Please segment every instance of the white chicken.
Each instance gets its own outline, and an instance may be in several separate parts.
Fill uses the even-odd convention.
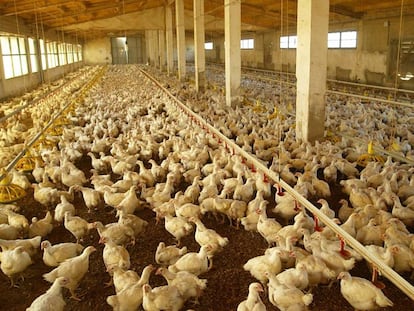
[[[266,307],[262,301],[260,297],[260,292],[264,291],[262,286],[260,283],[254,282],[249,285],[249,290],[248,294],[247,299],[243,301],[238,305],[237,310],[238,311],[266,311]]]
[[[30,256],[32,256],[36,254],[39,248],[41,241],[41,236],[37,236],[30,239],[22,239],[8,240],[0,239],[0,246],[3,252],[4,251],[14,249],[19,246],[23,247],[26,252],[28,252]]]
[[[29,253],[21,246],[16,247],[16,248],[4,251],[0,253],[0,260],[1,262],[0,267],[3,273],[10,278],[11,286],[15,286],[15,277],[19,275],[29,266],[33,263]]]
[[[267,242],[270,246],[271,245],[277,241],[277,234],[282,227],[280,223],[278,222],[273,218],[268,218],[267,216],[266,209],[267,201],[262,201],[259,207],[256,211],[256,212],[259,216],[257,224],[257,230],[260,234]]]
[[[243,265],[243,270],[251,272],[249,273],[264,285],[268,280],[267,273],[274,275],[278,274],[282,269],[282,262],[280,258],[280,253],[279,249],[274,251],[260,256],[258,256],[251,258]]]
[[[0,239],[8,240],[12,240],[17,239],[22,237],[22,232],[20,231],[15,227],[8,224],[3,223],[1,224],[0,225]]]
[[[32,186],[34,190],[34,199],[41,204],[45,206],[51,206],[55,204],[58,204],[60,197],[61,193],[62,192],[57,189],[53,187],[41,187],[37,184],[32,184]]]
[[[100,192],[96,190],[91,188],[85,187],[79,185],[75,185],[74,188],[75,191],[81,191],[85,204],[88,209],[88,212],[92,212],[92,210],[98,207],[102,201],[102,197]]]
[[[294,216],[300,212],[300,208],[298,208],[297,203],[293,197],[289,194],[285,192],[281,192],[285,194],[279,198],[278,202],[273,210],[273,212],[281,217],[287,222],[293,218],[294,218]]]
[[[64,286],[69,289],[71,293],[73,299],[79,300],[75,293],[75,291],[79,284],[82,279],[87,272],[89,268],[89,258],[92,253],[97,250],[92,246],[87,246],[83,251],[81,255],[68,259],[60,264],[60,265],[53,270],[48,273],[43,274],[43,278],[50,283],[54,282],[57,278],[61,277],[65,277],[70,281]]]
[[[177,246],[173,245],[166,246],[164,242],[160,242],[157,247],[155,254],[155,261],[159,264],[164,266],[168,266],[173,264],[183,255],[187,253],[187,247],[178,248]]]
[[[321,284],[326,284],[330,282],[335,279],[337,275],[335,271],[330,269],[322,259],[311,254],[305,257],[301,258],[297,258],[296,268],[300,270],[303,266],[307,271],[307,275],[309,286],[313,286]]]
[[[381,307],[386,307],[393,306],[392,301],[386,297],[382,291],[371,282],[363,278],[358,277],[354,277],[348,272],[342,272],[337,276],[340,281],[341,294],[348,302],[353,307],[358,310],[375,310]]]
[[[199,252],[190,252],[185,254],[177,260],[177,262],[169,266],[168,269],[171,272],[176,273],[180,271],[187,271],[194,274],[198,276],[199,275],[204,273],[210,270],[211,266],[211,262],[209,258],[208,251],[211,246],[207,245],[200,248]]]
[[[106,300],[109,305],[112,306],[113,310],[118,311],[133,311],[137,310],[141,305],[143,301],[143,292],[142,285],[138,283],[134,283],[120,291],[116,295],[108,296]]]
[[[112,240],[115,244],[120,245],[135,244],[135,234],[133,229],[127,225],[118,223],[111,223],[104,225],[99,221],[93,222],[93,227],[96,228],[100,237],[99,243],[105,243]]]
[[[201,246],[211,245],[210,246],[208,253],[209,256],[213,256],[217,252],[227,245],[229,241],[227,237],[223,237],[216,232],[215,230],[206,228],[205,226],[199,218],[191,218],[190,220],[195,223],[196,227],[195,234],[195,241]]]
[[[75,185],[79,185],[81,186],[87,182],[87,180],[84,173],[80,170],[73,166],[69,168],[65,166],[63,166],[61,172],[61,180],[64,185],[68,187],[74,186]]]
[[[66,304],[62,294],[62,287],[66,287],[69,281],[66,277],[57,277],[49,289],[43,294],[37,297],[32,303],[25,311],[63,311]]]
[[[113,310],[131,311],[135,311],[141,306],[143,297],[142,286],[143,285],[148,283],[151,273],[155,269],[152,265],[148,265],[142,270],[141,277],[137,276],[136,272],[131,270],[125,271],[119,268],[115,268],[113,277],[113,281],[115,288],[116,295],[110,296],[106,299],[107,303],[112,306]]]
[[[177,241],[178,245],[180,244],[180,241],[182,237],[186,236],[193,231],[193,227],[188,221],[183,218],[169,215],[165,215],[164,217],[165,223],[164,225],[166,230],[172,235],[174,236]]]
[[[65,212],[69,212],[71,215],[75,215],[76,211],[74,205],[68,201],[65,195],[61,195],[60,198],[60,203],[56,205],[54,215],[54,220],[59,223],[63,222],[64,218]]]
[[[148,222],[135,215],[131,214],[126,214],[122,211],[120,211],[118,222],[120,224],[128,226],[132,229],[133,229],[135,237],[138,237],[145,229],[148,225]]]
[[[124,246],[118,245],[111,241],[107,241],[103,250],[103,254],[102,255],[106,270],[108,272],[111,274],[112,269],[116,266],[126,270],[130,268],[130,257],[129,253]]]
[[[233,198],[236,200],[241,200],[246,202],[247,203],[251,200],[254,194],[256,181],[254,178],[249,177],[244,184],[238,184],[235,189],[234,191]]]
[[[131,270],[125,270],[117,266],[113,267],[111,272],[113,276],[113,283],[115,288],[115,292],[118,294],[125,289],[136,284],[140,287],[144,284],[148,283],[151,273],[155,270],[154,266],[150,264],[144,267],[140,277],[135,271]]]
[[[201,213],[200,206],[192,203],[186,203],[184,204],[175,208],[175,213],[177,217],[179,217],[184,218],[188,220],[191,218],[196,218],[200,217]]]
[[[81,241],[84,236],[89,232],[89,230],[94,228],[94,227],[93,223],[89,223],[85,220],[82,218],[78,216],[72,216],[69,211],[65,212],[64,223],[64,227],[76,238],[77,242]]]
[[[280,283],[285,285],[290,288],[298,288],[301,290],[303,290],[307,288],[309,284],[309,281],[307,269],[304,265],[300,265],[293,268],[290,268],[283,271],[279,273],[276,277]]]
[[[162,310],[179,311],[183,306],[185,302],[178,289],[176,286],[169,286],[169,285],[152,288],[149,284],[145,284],[142,286],[143,296],[143,300],[142,305],[145,311],[157,311]]]
[[[49,210],[46,214],[42,219],[39,220],[36,216],[32,218],[32,222],[29,227],[29,233],[28,231],[29,238],[32,238],[38,236],[44,237],[51,233],[53,229],[53,225],[52,222],[53,218]]]
[[[103,189],[103,196],[105,204],[114,208],[116,208],[121,202],[124,199],[125,195],[124,193],[119,193],[114,191],[117,191],[109,186],[104,186]]]
[[[41,248],[43,251],[43,262],[48,266],[55,267],[67,259],[72,258],[78,256],[82,252],[84,248],[81,244],[75,243],[66,242],[53,245],[47,240],[41,242]]]
[[[137,198],[136,193],[137,186],[136,185],[132,185],[128,191],[126,192],[124,197],[120,203],[116,206],[117,211],[117,215],[120,211],[122,211],[126,214],[132,214],[137,210],[142,210],[143,208],[141,201]]]
[[[3,209],[3,212],[7,214],[7,221],[8,225],[12,226],[17,229],[20,233],[23,233],[27,231],[29,227],[29,222],[25,216],[8,209]]]
[[[181,295],[185,301],[191,298],[195,298],[195,302],[198,303],[198,299],[202,292],[207,286],[207,280],[198,278],[197,276],[189,272],[185,271],[180,271],[176,273],[172,273],[167,269],[162,267],[158,268],[156,274],[162,275],[170,286],[176,286],[179,291]]]
[[[278,281],[275,275],[268,274],[269,281],[268,286],[268,292],[269,300],[271,303],[282,311],[288,311],[293,310],[298,311],[303,310],[303,311],[307,310],[307,306],[311,304],[313,300],[313,295],[309,293],[307,294],[295,287],[291,288],[283,284]]]

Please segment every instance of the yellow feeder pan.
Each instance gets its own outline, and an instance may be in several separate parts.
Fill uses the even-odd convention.
[[[368,148],[367,153],[362,155],[358,158],[357,163],[360,166],[365,167],[369,161],[370,162],[374,161],[377,162],[384,163],[385,161],[383,157],[379,155],[375,154],[373,147],[373,143],[371,140],[368,144]]]
[[[259,112],[263,112],[264,111],[264,107],[262,106],[260,101],[258,99],[256,102],[256,105],[252,108],[254,112],[259,113]]]
[[[272,120],[276,118],[280,118],[282,121],[284,118],[284,117],[282,113],[275,107],[273,113],[268,116],[268,120]]]
[[[54,127],[50,127],[47,131],[47,134],[54,136],[61,136],[63,133],[63,128],[60,126],[52,126]]]
[[[5,174],[7,175],[0,181],[0,203],[1,203],[5,204],[14,202],[26,196],[26,191],[21,187],[15,184],[11,183],[12,179],[12,175],[8,173],[7,174],[4,168],[0,172],[2,175]]]
[[[333,133],[332,131],[328,130],[327,129],[325,138],[330,141],[334,143],[337,143],[341,141],[341,138]]]
[[[60,126],[64,125],[65,126],[70,124],[70,121],[64,116],[60,116],[60,117],[56,119],[53,123],[55,126]],[[69,107],[68,109],[70,109]]]
[[[398,143],[398,142],[394,140],[393,142],[388,148],[389,151],[397,152],[401,152],[402,151],[401,147]]]
[[[36,166],[36,162],[38,162],[42,167],[44,164],[44,162],[40,156],[32,156],[28,151],[25,156],[19,159],[15,166],[15,169],[19,171],[26,172],[31,172]]]
[[[57,147],[56,142],[54,142],[48,139],[43,136],[41,139],[37,140],[35,144],[34,143],[33,148],[38,148],[42,147],[42,149],[52,149],[56,147]]]

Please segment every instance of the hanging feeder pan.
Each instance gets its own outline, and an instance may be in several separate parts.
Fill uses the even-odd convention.
[[[40,156],[33,156],[29,154],[31,153],[27,153],[25,156],[19,159],[15,166],[15,169],[22,172],[31,172],[36,166],[36,162],[38,162],[42,167],[44,164],[44,162]]]
[[[56,119],[53,123],[55,126],[65,126],[70,125],[70,121],[64,116],[60,116],[60,117]]]
[[[57,147],[57,143],[51,140],[50,140],[43,136],[41,139],[37,140],[35,144],[32,147],[37,149],[41,147],[41,148],[46,149],[52,149],[56,147]]]
[[[368,150],[366,154],[363,154],[358,158],[357,163],[360,166],[365,168],[368,163],[369,162],[377,162],[384,163],[385,161],[385,159],[380,155],[376,154],[373,148],[373,143],[371,140],[368,144]]]
[[[7,174],[4,169],[0,172],[7,175],[0,181],[0,203],[5,204],[14,202],[26,196],[26,191],[21,187],[15,184],[11,183],[12,179],[12,175],[8,173]]]
[[[284,120],[284,116],[282,112],[281,114],[281,111],[280,111],[275,107],[273,112],[267,117],[268,120],[272,120],[276,118],[279,118],[280,120]]]
[[[51,127],[47,130],[47,134],[53,136],[61,136],[63,133],[63,128],[60,126],[56,126],[56,125],[52,127]]]
[[[388,148],[389,151],[394,152],[402,152],[402,148],[401,147],[395,139],[390,146]]]
[[[258,101],[257,99],[256,104],[252,109],[253,111],[257,113],[261,113],[265,111],[266,110],[261,103],[259,99]]]
[[[332,132],[333,131],[328,130],[327,129],[325,137],[327,139],[325,140],[331,141],[333,143],[337,143],[341,141],[341,137],[340,137],[336,135]]]

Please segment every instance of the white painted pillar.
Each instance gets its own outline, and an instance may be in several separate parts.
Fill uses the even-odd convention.
[[[240,92],[241,72],[241,55],[240,50],[241,28],[241,0],[225,0],[225,72],[226,94],[226,104],[229,106],[237,105]]]
[[[172,11],[172,7],[169,5],[165,7],[165,8],[166,40],[166,48],[167,68],[167,72],[170,77],[173,73],[174,68],[173,49],[173,24]]]
[[[146,54],[146,59],[147,57],[146,63],[149,65],[151,65],[152,61],[152,54],[151,37],[151,31],[149,30],[145,30],[145,36]]]
[[[184,6],[184,0],[175,0],[176,8],[176,23],[177,43],[177,47],[178,69],[178,77],[180,81],[184,81],[186,77],[186,52],[185,39]]]
[[[204,0],[194,0],[193,9],[194,7],[194,32],[195,54],[195,80],[196,88],[197,92],[204,92],[205,88],[205,50],[204,46],[205,40],[204,17]]]
[[[165,40],[165,32],[164,30],[160,30],[158,31],[159,47],[159,54],[160,66],[160,70],[163,71],[165,70],[166,60]]]
[[[297,100],[296,98],[296,136],[300,139],[311,142],[318,140],[324,136],[325,124],[325,101],[327,66],[327,41],[329,18],[329,0],[298,0],[297,32],[298,36],[296,56]]]
[[[158,32],[158,30],[152,30],[152,41],[154,53],[154,66],[157,68],[161,67],[160,66],[159,47]]]

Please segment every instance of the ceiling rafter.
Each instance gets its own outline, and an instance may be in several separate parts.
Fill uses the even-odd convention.
[[[152,8],[170,6],[174,9],[175,0],[52,0],[0,0],[0,18],[7,16],[17,16],[23,20],[29,25],[34,25],[41,20],[44,28],[72,33],[76,29],[85,37],[91,37],[100,34],[105,36],[107,32],[99,29],[82,29],[83,26],[76,26],[87,22],[99,21],[101,22],[116,16],[138,12]],[[242,29],[277,29],[283,24],[288,24],[292,29],[296,26],[298,0],[241,0]],[[373,19],[377,18],[398,17],[401,11],[401,1],[391,0],[330,0],[331,23]],[[206,15],[223,23],[224,17],[224,0],[204,0],[204,11]],[[414,16],[414,0],[404,0],[403,12],[404,16]],[[117,28],[123,27],[134,28],[135,25],[119,25],[108,25],[107,29],[114,29],[109,32],[117,33]],[[193,9],[193,0],[184,0],[185,9],[190,13]],[[138,29],[131,29],[131,31],[141,31]],[[216,29],[217,34],[222,30]]]
[[[356,12],[345,7],[340,5],[331,5],[330,8],[330,12],[341,15],[353,18],[354,19],[360,19],[363,17],[364,13],[362,12]]]

